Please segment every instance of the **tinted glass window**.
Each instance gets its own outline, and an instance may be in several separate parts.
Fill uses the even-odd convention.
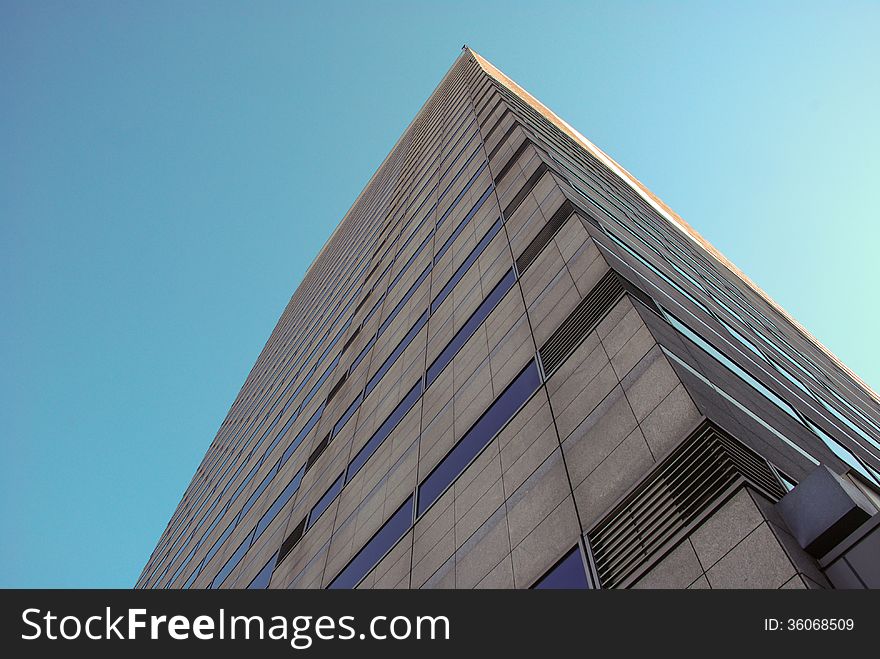
[[[556,565],[547,572],[532,588],[536,589],[589,589],[589,585],[582,558],[578,547],[576,546]]]
[[[514,272],[511,268],[483,301],[427,370],[426,386],[430,386],[437,378],[443,370],[452,360],[459,349],[463,346],[498,303],[512,287],[516,280]]]
[[[533,359],[507,389],[503,392],[422,483],[418,490],[418,515],[423,514],[474,458],[491,440],[501,427],[509,421],[524,403],[540,386],[540,375]]]
[[[307,528],[310,528],[330,505],[339,493],[344,483],[344,473],[338,477],[312,509],[310,513]]]
[[[375,451],[388,436],[397,424],[419,399],[422,392],[422,381],[419,380],[383,423],[350,463],[345,481],[349,482]]]
[[[263,515],[257,525],[254,539],[258,538],[265,529],[273,520],[278,513],[291,498],[298,489],[305,470],[303,466],[292,479],[282,492],[276,499],[270,507]]]
[[[277,554],[271,558],[261,570],[254,578],[247,588],[250,589],[264,589],[268,587],[275,565]]]
[[[412,523],[412,497],[410,496],[406,501],[392,516],[330,584],[329,588],[337,589],[354,588],[369,572],[384,555],[400,540],[410,527]]]

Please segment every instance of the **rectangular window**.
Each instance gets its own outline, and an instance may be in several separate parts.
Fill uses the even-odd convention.
[[[439,227],[452,212],[470,188],[479,175],[480,175],[488,165],[488,161],[484,161],[482,165],[468,182],[450,206],[438,220],[437,225]]]
[[[490,183],[486,190],[480,198],[474,205],[465,218],[459,224],[436,253],[434,260],[435,265],[439,261],[454,241],[490,195],[494,188],[493,184]]]
[[[361,393],[350,405],[343,414],[334,426],[333,431],[334,438],[342,429],[358,409],[363,400],[363,393]]]
[[[264,478],[256,488],[242,508],[238,515],[237,520],[242,520],[249,511],[260,496],[265,490],[274,478],[280,465],[280,460]]]
[[[396,360],[409,345],[428,320],[428,312],[426,309],[416,322],[368,382],[365,389],[364,396],[368,396],[382,378],[393,365]]]
[[[290,444],[282,456],[280,463],[280,465],[284,465],[289,458],[320,419],[325,406],[323,402]]]
[[[235,521],[233,520],[227,527],[208,552],[202,562],[203,565],[207,565],[233,531],[235,527]]]
[[[277,554],[272,556],[266,564],[254,578],[247,587],[249,589],[265,589],[268,587],[277,559]]]
[[[577,545],[537,582],[531,587],[534,589],[586,589],[590,588],[582,558]]]
[[[434,313],[472,265],[482,253],[501,228],[502,225],[500,216],[493,225],[456,271],[450,279],[444,286],[431,303],[430,312]]]
[[[540,375],[533,359],[500,396],[495,400],[481,417],[441,461],[418,488],[418,516],[422,515],[439,497],[481,451],[487,446],[497,433],[516,413],[541,384]]]
[[[334,482],[312,509],[309,515],[306,529],[311,528],[318,519],[334,500],[341,490],[344,483],[344,471]]]
[[[249,548],[254,534],[253,530],[242,542],[231,557],[227,561],[215,577],[209,587],[211,589],[216,589],[222,584],[231,572],[238,564]]]
[[[413,500],[411,495],[403,504],[328,586],[332,589],[339,589],[354,588],[395,544],[402,538],[412,525],[412,510]]]
[[[388,436],[400,421],[419,399],[422,393],[422,380],[420,379],[396,407],[354,458],[348,467],[345,482],[349,482]]]
[[[256,527],[256,529],[254,537],[255,541],[274,519],[287,502],[291,499],[298,489],[302,478],[305,472],[304,466],[294,476],[286,487],[260,519]]]
[[[432,269],[433,263],[429,263],[425,269],[388,316],[380,326],[376,336],[381,336],[388,327],[393,321],[404,306],[423,282]]]
[[[373,346],[376,340],[375,334],[368,342],[357,356],[353,362],[349,369],[349,374],[353,373],[354,371]]]
[[[517,277],[511,268],[487,296],[430,366],[427,371],[426,387],[432,384],[461,348],[473,334],[497,304],[513,286]]]

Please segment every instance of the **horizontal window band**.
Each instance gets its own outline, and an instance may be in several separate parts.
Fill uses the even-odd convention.
[[[550,377],[590,334],[624,294],[625,290],[615,272],[609,269],[591,290],[554,332],[539,350],[542,367],[546,377]]]
[[[505,221],[512,216],[524,200],[532,191],[545,173],[549,172],[549,167],[542,161],[514,198],[511,201],[504,210],[503,214]]]
[[[583,559],[581,556],[580,547],[576,546],[570,550],[535,583],[531,588],[536,589],[589,589],[590,585]]]
[[[517,270],[521,276],[540,254],[544,248],[554,237],[574,212],[574,205],[566,199],[557,211],[532,240],[522,253],[516,260]]]
[[[329,585],[329,589],[345,589],[354,588],[378,562],[408,531],[412,524],[413,498],[411,494],[406,500],[371,539],[363,547]]]
[[[471,266],[483,252],[488,245],[498,233],[502,225],[500,216],[493,225],[469,254],[449,280],[435,297],[430,306],[430,312],[434,313],[467,272]]]
[[[495,181],[496,187],[500,187],[503,180],[506,176],[517,163],[519,159],[532,143],[529,139],[524,139],[495,177]]]
[[[484,137],[484,143],[488,143],[494,133],[500,126],[506,117],[512,113],[508,106],[501,114],[490,129],[489,129]],[[493,147],[493,151],[488,158],[491,160],[493,154],[497,152],[499,145],[503,143],[506,138],[504,136],[496,147]],[[493,114],[503,101],[500,98],[494,109],[493,107]],[[490,113],[487,118],[492,116]]]
[[[426,378],[426,388],[430,386],[453,359],[460,349],[474,333],[499,302],[513,286],[516,281],[516,274],[511,268],[501,279],[490,292],[428,368]]]
[[[488,157],[491,162],[507,141],[521,125],[515,121],[513,121],[508,129],[493,148]],[[512,114],[509,109],[505,113],[499,120],[498,126],[503,122],[504,117],[508,116],[508,114]],[[486,139],[488,140],[488,135]]]
[[[494,189],[494,184],[490,184],[465,217],[437,251],[434,257],[435,264],[440,260],[451,245],[472,218],[479,210],[490,195]]]
[[[432,471],[421,483],[418,488],[417,518],[423,514],[457,478],[470,463],[495,436],[500,429],[516,414],[521,407],[541,385],[541,378],[536,364],[533,359],[498,397]]]
[[[344,484],[345,473],[343,472],[336,479],[313,507],[308,516],[304,533],[313,526],[321,516],[330,506],[336,498],[341,490]]]

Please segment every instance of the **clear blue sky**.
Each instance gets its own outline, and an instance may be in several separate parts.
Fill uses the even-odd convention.
[[[880,230],[876,192],[880,175],[880,3],[546,2],[186,2],[4,2],[0,4],[0,369],[2,524],[0,586],[130,586],[134,582],[284,306],[324,241],[466,42],[501,68],[639,177],[876,388],[880,386],[880,352],[877,348]]]

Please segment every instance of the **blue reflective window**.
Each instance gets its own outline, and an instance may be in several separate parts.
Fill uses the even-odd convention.
[[[304,465],[294,476],[286,487],[269,508],[263,515],[257,524],[254,539],[258,538],[265,529],[273,520],[278,513],[292,497],[298,489],[302,478],[305,472]]]
[[[589,589],[589,584],[582,559],[577,545],[558,563],[545,574],[532,588],[537,589]]]
[[[426,386],[430,386],[436,379],[442,371],[452,360],[459,349],[463,346],[498,303],[512,287],[516,280],[515,272],[511,268],[487,296],[431,365],[427,372]]]
[[[297,397],[300,392],[305,385],[309,380],[317,369],[318,364],[316,363],[310,370],[297,387],[293,394],[291,396],[286,403],[282,411],[286,411]]]
[[[318,519],[334,500],[341,490],[344,483],[344,472],[339,476],[315,505],[310,512],[306,529],[311,528]]]
[[[429,210],[423,218],[413,230],[396,253],[395,258],[401,254],[409,245],[417,234],[419,230],[430,218],[436,206],[436,204]],[[421,248],[415,252],[417,253]],[[433,229],[431,233],[433,234]]]
[[[244,478],[233,495],[230,498],[230,502],[235,502],[245,488],[248,485],[255,475],[260,465],[259,463],[254,465],[250,471]]]
[[[305,408],[317,392],[334,370],[338,363],[342,354],[338,354],[332,363],[327,368],[304,399],[299,409]]]
[[[173,583],[188,564],[192,560],[193,556],[198,548],[198,544],[195,544],[192,549],[188,556],[184,559],[178,567],[174,574],[169,581],[169,583]],[[169,561],[169,565],[173,563],[173,560]]]
[[[432,314],[442,303],[472,265],[482,253],[500,229],[502,225],[500,217],[498,219],[464,261],[434,299],[431,304],[430,310]]]
[[[408,347],[411,342],[428,320],[428,311],[426,310],[419,318],[393,351],[367,383],[364,394],[365,397],[372,391],[382,378],[393,365],[402,352]]]
[[[482,145],[479,145],[471,154],[459,169],[453,179],[448,184],[438,198],[438,201],[443,199],[460,177],[470,163],[482,150]],[[452,205],[454,206],[460,198],[460,194],[458,198]],[[481,172],[487,163],[484,163],[480,170]],[[464,187],[465,191],[469,185],[469,184]],[[468,146],[462,147],[462,151]],[[475,133],[473,137],[476,137],[477,133]]]
[[[227,511],[229,507],[230,503],[227,503],[220,513],[216,516],[211,524],[206,531],[202,534],[202,538],[209,537],[214,529],[221,520]]]
[[[203,565],[207,565],[235,528],[235,521],[232,521],[227,527],[208,552],[202,562]]]
[[[260,496],[265,490],[274,478],[280,466],[280,462],[279,460],[272,469],[255,489],[247,501],[242,508],[238,515],[237,520],[242,520],[249,511]]]
[[[412,496],[410,496],[373,537],[358,553],[327,587],[334,589],[354,588],[378,562],[403,536],[408,530],[412,523]]]
[[[851,450],[844,446],[838,441],[829,435],[819,426],[808,419],[806,419],[808,425],[813,432],[822,439],[825,444],[833,453],[850,467],[859,473],[870,482],[880,485],[880,481],[876,475],[869,471],[869,467],[862,462]]]
[[[198,576],[200,574],[202,565],[200,564],[193,572],[187,580],[183,586],[184,589],[189,589],[192,585],[195,580]]]
[[[275,565],[277,558],[277,554],[274,554],[246,588],[248,589],[265,589],[268,587]]]
[[[479,135],[479,131],[474,131],[470,136],[466,142],[453,157],[447,157],[441,164],[447,164],[440,176],[440,182],[444,179],[463,153]],[[480,147],[470,155],[465,163],[460,167],[455,179],[449,184],[440,196],[440,200],[447,193],[452,185],[466,167],[469,162],[480,152]],[[475,122],[473,120],[456,142],[456,146],[472,127]]]
[[[454,241],[490,195],[494,188],[494,185],[490,183],[486,190],[465,217],[459,224],[436,253],[434,260],[435,263],[439,261]]]
[[[837,419],[844,423],[848,428],[873,445],[880,450],[880,443],[868,434],[852,421],[844,415],[833,406],[826,402],[823,398],[819,398],[819,401],[827,411],[833,415]]]
[[[264,441],[273,431],[280,421],[280,420],[284,412],[279,412],[273,421],[263,434],[256,446],[260,446]],[[280,440],[280,436],[276,436],[271,445],[264,451],[264,457],[270,453]]]
[[[418,488],[418,516],[422,515],[494,437],[497,432],[512,418],[523,404],[539,388],[541,381],[536,364],[533,359],[500,396],[495,400],[481,417],[441,461]]]
[[[438,227],[446,219],[464,196],[468,191],[476,179],[481,174],[488,164],[488,161],[485,161],[457,196],[451,205],[438,220],[437,225]]]
[[[397,424],[419,399],[422,393],[422,383],[421,378],[396,407],[349,464],[345,482],[349,482],[388,436]]]
[[[385,293],[384,293],[373,305],[365,316],[361,324],[362,326],[366,325],[375,313],[381,306],[385,298]]]
[[[382,334],[393,321],[404,306],[409,300],[425,279],[432,269],[433,263],[429,263],[425,269],[397,304],[389,315],[380,326],[376,336],[381,336]]]
[[[410,266],[418,257],[429,242],[430,242],[434,235],[434,230],[432,230],[409,258],[398,273],[393,279],[388,288],[390,292],[407,271]]]
[[[350,419],[360,406],[363,400],[363,391],[349,406],[334,426],[332,433],[334,437],[338,434]]]
[[[242,542],[233,554],[227,561],[215,577],[208,588],[214,589],[220,586],[244,556],[248,549],[254,536],[253,530]]]
[[[324,404],[322,403],[307,422],[285,451],[280,461],[281,465],[285,464],[292,454],[301,443],[321,417],[324,409]]]
[[[364,347],[352,363],[349,369],[349,374],[351,374],[357,367],[375,343],[377,337],[374,335]]]
[[[793,407],[749,373],[730,359],[701,336],[668,312],[665,312],[665,316],[672,326],[680,332],[751,386],[757,391],[791,417],[802,424],[801,418],[795,411]]]

